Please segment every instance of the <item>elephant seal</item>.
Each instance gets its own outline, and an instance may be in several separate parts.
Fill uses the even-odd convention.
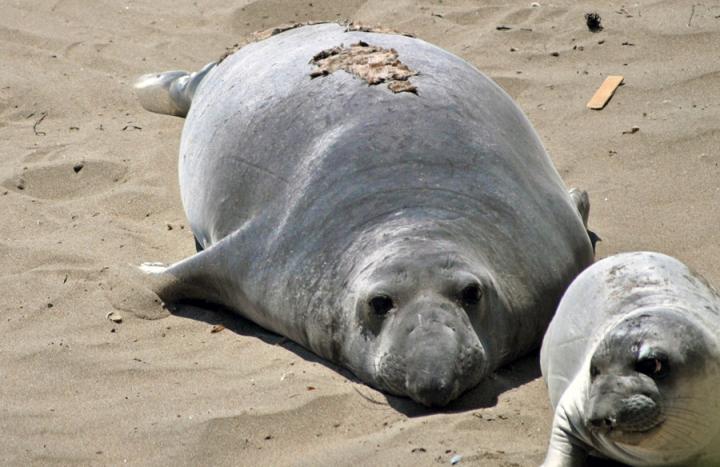
[[[610,458],[627,464],[641,466],[720,466],[720,296],[707,282],[676,259],[658,253],[635,252],[616,255],[599,261],[579,275],[567,290],[549,327],[541,348],[541,366],[555,414],[548,452],[544,465],[550,467],[584,465],[587,454]]]
[[[172,72],[142,76],[137,85],[141,102],[150,110],[186,116],[180,149],[179,174],[182,201],[200,252],[169,267],[149,265],[144,269],[161,282],[155,289],[165,302],[189,298],[216,302],[346,368],[363,381],[392,394],[408,396],[427,406],[444,406],[498,367],[536,348],[565,288],[593,259],[593,250],[583,220],[588,208],[584,192],[568,193],[527,119],[504,91],[466,62],[426,42],[406,36],[352,30],[337,24],[321,24],[296,28],[250,44],[194,75]]]

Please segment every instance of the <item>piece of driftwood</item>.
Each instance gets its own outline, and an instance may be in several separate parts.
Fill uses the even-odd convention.
[[[623,76],[615,75],[609,75],[604,81],[587,104],[587,108],[595,110],[599,110],[603,108],[613,95],[618,86],[623,82]]]

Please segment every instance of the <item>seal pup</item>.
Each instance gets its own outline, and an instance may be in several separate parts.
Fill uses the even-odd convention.
[[[443,406],[479,382],[493,370],[537,348],[564,289],[593,260],[593,250],[583,221],[588,212],[587,195],[577,190],[569,194],[525,116],[502,89],[463,60],[424,41],[405,36],[356,30],[335,23],[296,28],[248,45],[198,73],[172,72],[142,76],[136,84],[141,103],[149,110],[186,116],[180,149],[179,174],[182,201],[200,252],[168,267],[151,264],[143,268],[157,282],[156,291],[166,303],[189,297],[218,303],[348,369],[365,382],[389,393],[407,396],[427,406]]]
[[[629,465],[646,466],[720,466],[720,296],[703,278],[675,259],[658,253],[635,252],[621,254],[601,260],[581,273],[567,290],[549,327],[541,348],[541,367],[555,413],[545,467],[584,466],[587,454],[610,458]]]

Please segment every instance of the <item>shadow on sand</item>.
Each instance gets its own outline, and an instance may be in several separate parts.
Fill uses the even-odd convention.
[[[382,393],[386,401],[369,399],[371,402],[387,404],[394,409],[409,417],[422,416],[439,413],[455,413],[496,406],[499,394],[522,385],[540,376],[538,352],[534,352],[508,366],[501,368],[477,386],[443,408],[428,408],[404,397],[398,397]],[[320,364],[341,374],[353,382],[364,384],[348,370],[325,360],[286,338],[266,330],[222,307],[211,304],[198,302],[185,302],[168,307],[173,315],[204,322],[213,325],[221,325],[238,335],[255,337],[270,345],[279,345],[306,360]],[[358,391],[362,397],[369,398]]]

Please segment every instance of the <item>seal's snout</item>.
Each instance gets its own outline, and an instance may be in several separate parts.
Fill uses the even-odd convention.
[[[409,334],[407,353],[407,364],[405,382],[406,392],[415,400],[427,406],[444,406],[457,397],[470,383],[479,381],[484,363],[483,353],[480,344],[464,332],[455,329],[445,320],[426,320]]]
[[[661,408],[656,402],[649,397],[640,394],[636,394],[629,397],[613,401],[611,407],[605,407],[605,409],[594,409],[587,421],[588,427],[595,431],[603,431],[608,432],[614,429],[620,430],[624,432],[645,432],[657,426],[662,422],[661,415]]]
[[[662,423],[662,410],[659,402],[649,395],[638,392],[637,382],[635,378],[615,378],[608,376],[600,376],[593,384],[588,402],[586,425],[590,430],[599,433],[607,433],[614,431],[629,433],[639,433],[648,431]]]
[[[413,378],[409,380],[408,391],[416,401],[430,407],[436,406],[441,407],[446,405],[454,398],[455,392],[452,385],[444,378],[438,378],[431,375],[426,378]]]

